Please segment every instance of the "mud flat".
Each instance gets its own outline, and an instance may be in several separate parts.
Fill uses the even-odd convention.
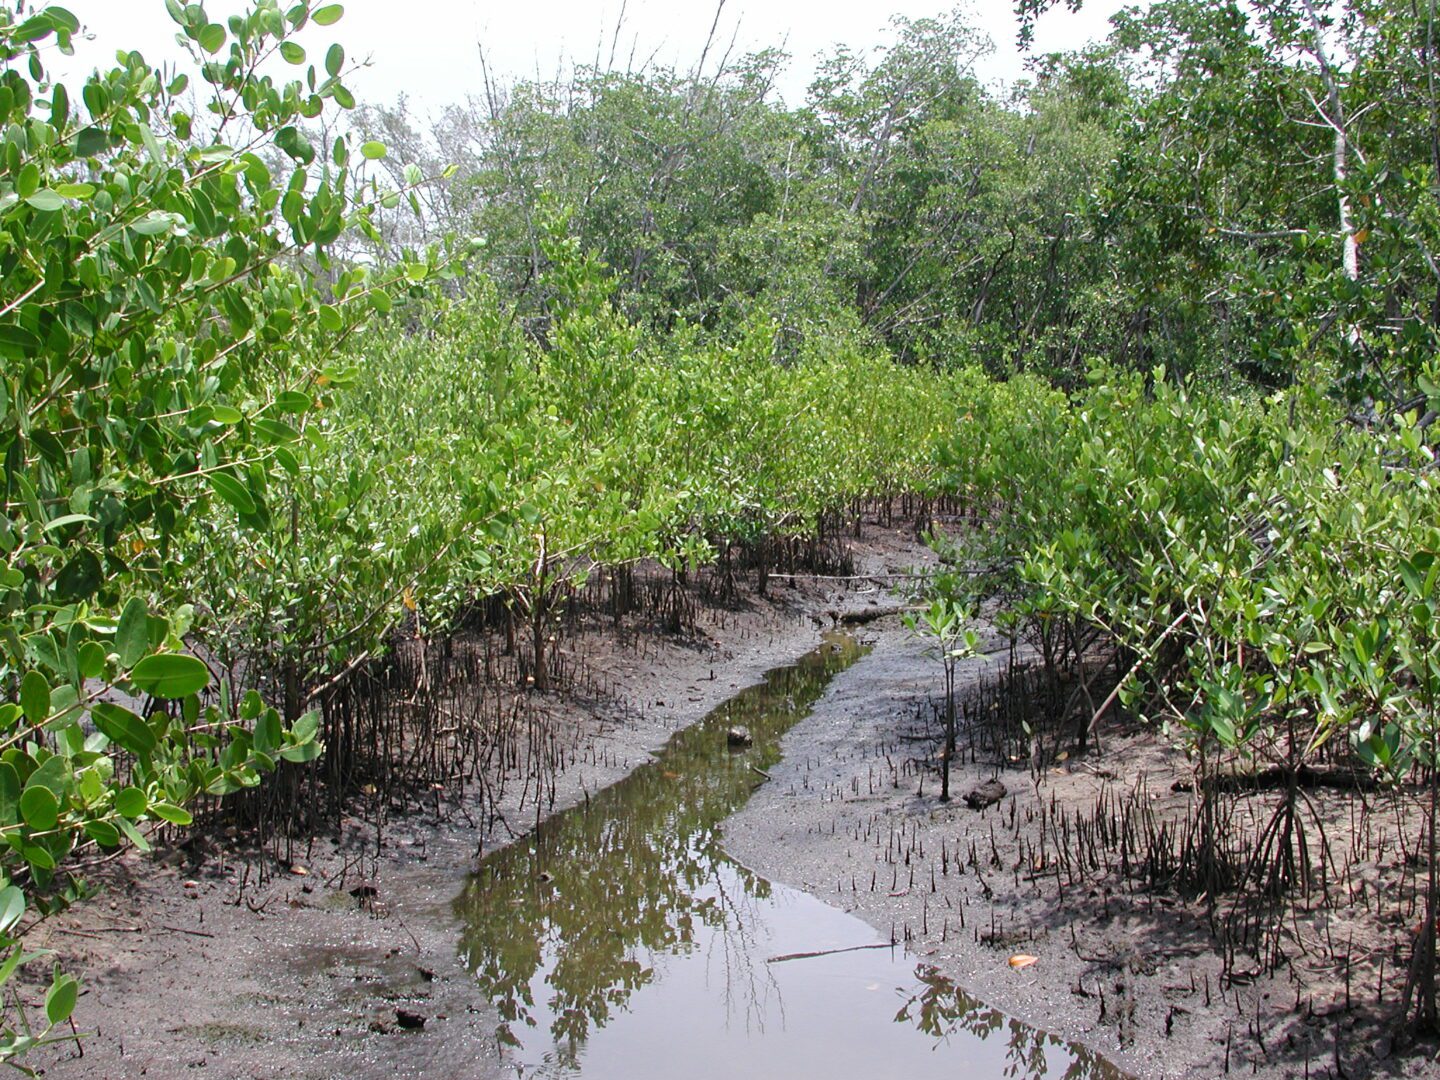
[[[1155,730],[1131,725],[1106,732],[1102,747],[1032,772],[1025,760],[957,762],[950,804],[939,803],[937,702],[943,690],[941,667],[922,642],[892,618],[865,627],[872,651],[833,681],[811,712],[783,739],[783,758],[746,806],[724,824],[724,847],[741,863],[764,876],[810,892],[893,936],[978,1000],[1054,1035],[1084,1044],[1143,1080],[1252,1075],[1271,1078],[1440,1077],[1433,1044],[1397,1053],[1391,1038],[1407,954],[1402,933],[1380,935],[1372,912],[1405,878],[1405,858],[1399,851],[1377,868],[1357,863],[1351,885],[1368,902],[1287,914],[1284,926],[1310,948],[1293,947],[1290,963],[1272,975],[1251,959],[1235,954],[1227,971],[1202,898],[1134,886],[1121,873],[1095,874],[1075,884],[1056,859],[1057,822],[1104,818],[1119,832],[1144,812],[1159,822],[1185,820],[1188,765]],[[1331,852],[1360,851],[1392,827],[1380,802],[1362,814],[1349,801],[1314,792]],[[1003,669],[1006,656],[1002,653],[961,665],[962,690]],[[982,810],[966,806],[963,795],[998,777],[1006,795]],[[1243,824],[1252,829],[1267,810],[1264,792],[1242,804]]]
[[[949,805],[937,801],[939,663],[893,613],[905,602],[885,590],[890,577],[934,562],[906,530],[873,528],[851,545],[858,572],[846,580],[772,577],[769,592],[702,615],[694,632],[679,636],[597,622],[565,643],[598,678],[587,692],[542,697],[565,741],[559,770],[540,792],[517,776],[481,803],[440,792],[405,811],[360,797],[337,827],[300,842],[283,862],[226,834],[198,832],[146,857],[133,852],[91,870],[98,893],[39,927],[30,944],[53,949],[86,986],[75,1019],[86,1039],[49,1048],[35,1063],[63,1077],[330,1077],[579,1075],[566,1041],[583,1012],[584,1038],[632,1049],[615,1057],[664,1077],[665,1059],[640,1052],[691,1014],[664,1019],[663,1007],[725,972],[721,1030],[752,1023],[779,997],[798,1031],[818,983],[843,980],[891,997],[864,1076],[905,1056],[883,1050],[897,1031],[916,1030],[940,1043],[986,1036],[956,1075],[1116,1077],[1301,1077],[1440,1076],[1431,1056],[1393,1054],[1386,1034],[1403,950],[1375,933],[1373,910],[1416,869],[1403,851],[1380,844],[1371,868],[1346,868],[1365,910],[1332,906],[1294,918],[1297,938],[1311,946],[1274,974],[1248,968],[1244,957],[1222,957],[1201,899],[1134,885],[1101,842],[1104,871],[1076,873],[1055,848],[1059,823],[1104,822],[1112,844],[1120,822],[1179,820],[1191,798],[1173,785],[1190,771],[1154,730],[1107,725],[1100,747],[1034,768],[1021,751],[961,752]],[[811,649],[838,626],[869,651],[803,702],[805,714],[787,733],[724,760],[750,801],[733,817],[691,825],[674,863],[684,887],[656,891],[666,926],[684,925],[678,952],[653,951],[642,937],[619,951],[616,979],[571,981],[583,1009],[543,998],[568,952],[583,959],[594,918],[563,946],[548,937],[577,891],[576,871],[552,868],[544,824],[568,808],[600,803],[628,775],[662,789],[682,775],[651,764],[675,734]],[[1315,791],[1332,848],[1368,852],[1384,823]],[[995,655],[963,666],[962,687],[979,687],[1009,659],[994,637]],[[633,998],[659,996],[662,1011],[639,1023],[610,1022]],[[998,777],[1006,793],[976,810],[962,796]],[[715,958],[693,978],[669,970],[695,951]],[[827,1075],[839,1080],[861,1056],[840,1056]],[[609,833],[584,829],[580,843],[602,848]],[[720,923],[754,939],[737,952]],[[620,857],[663,843],[613,843]],[[527,955],[484,967],[509,947]]]
[[[555,696],[549,705],[560,728],[572,733],[561,771],[548,782],[542,799],[515,777],[498,804],[455,804],[439,793],[432,808],[403,812],[358,801],[337,829],[299,843],[288,863],[242,846],[245,839],[200,833],[145,856],[132,852],[88,872],[97,894],[36,928],[29,944],[51,949],[85,987],[74,1018],[85,1039],[48,1048],[34,1059],[50,1077],[508,1077],[495,1036],[500,1018],[459,955],[463,926],[455,907],[479,854],[525,838],[539,821],[587,799],[652,759],[652,752],[743,687],[816,646],[841,609],[878,602],[874,585],[785,577],[770,580],[767,597],[745,590],[734,605],[700,613],[695,632],[677,636],[630,627],[617,631],[602,620],[565,644],[605,677],[608,692]],[[897,530],[856,545],[860,555],[899,570],[929,553]],[[375,818],[384,815],[383,840],[376,844]]]
[[[778,738],[805,714],[833,676],[865,655],[865,647],[848,633],[829,633],[818,648],[729,699],[700,723],[675,735],[657,759],[586,803],[544,822],[535,834],[486,858],[456,903],[466,922],[462,949],[485,998],[498,1004],[503,1021],[498,1033],[517,1077],[598,1080],[731,1080],[792,1080],[793,1076],[919,1080],[1062,1073],[1073,1080],[1120,1080],[1119,1073],[1097,1055],[1027,1027],[971,999],[892,937],[812,895],[771,881],[737,864],[717,843],[717,825],[745,802],[779,757]]]

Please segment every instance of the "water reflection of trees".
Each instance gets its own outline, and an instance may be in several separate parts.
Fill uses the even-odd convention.
[[[848,639],[838,639],[737,697],[712,718],[676,737],[661,758],[587,803],[544,824],[530,844],[518,843],[486,859],[455,903],[465,925],[460,948],[479,985],[500,1010],[500,1040],[519,1045],[518,1029],[539,1027],[534,978],[548,966],[544,989],[557,1065],[572,1069],[589,1034],[627,1006],[630,995],[656,978],[655,968],[642,961],[692,950],[701,926],[720,931],[721,962],[732,998],[736,982],[746,983],[747,1022],[758,1013],[756,997],[769,991],[748,952],[725,939],[727,933],[744,932],[755,901],[769,897],[770,883],[728,860],[720,846],[719,824],[746,800],[757,778],[750,766],[765,767],[778,759],[778,738],[816,699],[831,675],[857,658],[859,649]],[[748,725],[755,739],[753,748],[741,754],[726,751],[726,729],[734,724]]]
[[[996,1040],[1003,1030],[1007,1036],[1005,1075],[1013,1077],[1038,1078],[1050,1076],[1051,1056],[1065,1065],[1065,1071],[1057,1076],[1057,1080],[1124,1080],[1124,1074],[1087,1047],[1068,1043],[984,1005],[964,992],[930,965],[917,965],[915,976],[922,986],[905,1001],[895,1018],[897,1023],[908,1023],[937,1040],[946,1040],[956,1032],[987,1041]]]
[[[742,1014],[746,1032],[763,1032],[768,1009],[773,1005],[784,1024],[784,1008],[778,984],[768,963],[762,962],[757,931],[763,922],[758,906],[771,895],[770,882],[755,877],[733,862],[717,865],[713,885],[716,901],[722,908],[725,931],[710,935],[706,960],[707,976],[714,977],[718,967],[723,989],[721,995],[727,1018]]]

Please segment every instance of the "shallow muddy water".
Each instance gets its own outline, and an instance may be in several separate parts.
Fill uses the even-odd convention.
[[[807,713],[834,674],[858,660],[865,651],[851,638],[836,635],[792,666],[776,670],[670,741],[656,760],[582,805],[546,821],[535,835],[485,858],[455,905],[463,924],[462,957],[503,1018],[497,1036],[518,1078],[754,1078],[944,1078],[1061,1077],[1071,1080],[1111,1080],[1122,1075],[1085,1048],[1071,1046],[975,1002],[860,920],[799,891],[769,882],[726,856],[719,830],[778,759],[780,735]],[[737,750],[727,746],[727,730],[738,724],[751,731],[754,746]]]

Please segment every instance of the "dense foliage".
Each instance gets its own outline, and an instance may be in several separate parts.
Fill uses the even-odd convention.
[[[938,488],[934,442],[956,419],[944,378],[929,370],[897,368],[884,353],[855,346],[775,364],[773,324],[758,323],[736,342],[657,341],[626,320],[609,302],[614,284],[554,219],[547,234],[545,283],[554,292],[545,342],[522,333],[489,286],[477,285],[465,298],[414,309],[411,325],[393,325],[372,347],[393,362],[367,365],[328,420],[337,431],[315,476],[345,475],[344,495],[308,505],[301,523],[304,579],[287,585],[333,613],[364,578],[336,572],[347,562],[342,550],[364,548],[367,567],[398,556],[409,569],[403,601],[432,626],[479,597],[498,594],[525,614],[533,632],[529,675],[545,688],[549,608],[564,586],[581,582],[595,572],[653,558],[682,571],[764,537],[811,537],[825,518],[859,500]]]
[[[0,446],[4,455],[4,518],[0,522],[0,678],[8,691],[0,712],[0,983],[24,960],[16,937],[31,897],[43,897],[76,849],[145,843],[145,822],[190,823],[185,802],[250,786],[280,761],[304,762],[318,755],[316,716],[280,712],[251,688],[224,681],[212,695],[211,655],[192,646],[197,625],[212,617],[214,598],[196,590],[197,566],[218,548],[205,537],[272,534],[303,456],[323,441],[312,419],[341,375],[332,368],[341,344],[406,268],[371,274],[332,265],[326,251],[346,228],[365,227],[371,208],[358,190],[346,139],[321,158],[301,128],[333,102],[352,106],[338,45],[298,81],[276,81],[268,72],[272,56],[303,66],[306,54],[293,35],[338,20],[341,6],[299,4],[283,12],[273,0],[225,23],[211,22],[199,6],[169,6],[209,94],[188,98],[185,73],[166,81],[134,51],[72,91],[46,77],[44,48],[67,50],[80,24],[59,6],[32,13],[0,6],[0,120],[4,133],[0,196]],[[70,1015],[76,982],[57,973],[40,1027],[11,1027],[0,1040],[0,1059],[20,1054]]]
[[[225,23],[170,0],[202,90],[128,52],[73,93],[47,77],[42,47],[67,48],[78,23],[63,9],[0,4],[0,434],[5,490],[0,586],[0,983],[14,972],[25,913],[54,900],[76,849],[145,842],[145,822],[189,823],[188,802],[253,786],[263,773],[319,754],[313,698],[384,649],[401,622],[441,630],[475,602],[500,601],[528,631],[527,677],[546,692],[556,599],[589,576],[655,559],[679,574],[733,550],[830,531],[862,500],[946,493],[968,507],[998,576],[956,576],[915,625],[940,639],[948,677],[973,640],[961,614],[989,586],[1044,658],[1104,640],[1129,662],[1119,700],[1167,727],[1200,772],[1199,845],[1210,842],[1204,778],[1225,763],[1271,764],[1294,779],[1323,747],[1345,746],[1393,785],[1428,799],[1430,899],[1410,970],[1421,1023],[1435,1028],[1440,558],[1431,428],[1440,407],[1435,195],[1440,160],[1432,19],[1398,4],[1267,0],[1247,5],[1168,0],[1120,16],[1108,45],[1036,60],[1032,79],[997,93],[972,76],[982,42],[959,14],[905,22],[876,54],[835,50],[798,108],[774,96],[783,54],[769,50],[711,70],[589,70],[550,83],[484,84],[423,133],[400,108],[356,110],[353,136],[317,137],[328,109],[353,109],[340,45],[314,63],[298,38],[337,21],[341,5],[265,1]],[[1211,864],[1198,890],[1289,890],[1309,874],[1301,805],[1291,782],[1253,866]],[[41,1030],[11,1026],[0,1057],[18,1054],[71,1013],[76,984],[57,974]]]

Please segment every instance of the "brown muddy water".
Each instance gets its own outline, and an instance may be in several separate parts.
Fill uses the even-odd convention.
[[[485,858],[455,905],[464,926],[461,955],[502,1018],[496,1036],[517,1079],[638,1080],[825,1077],[829,1080],[1034,1077],[1115,1080],[1123,1075],[1090,1050],[1064,1042],[981,1005],[860,920],[803,892],[769,882],[726,856],[720,830],[779,758],[779,737],[807,713],[834,674],[858,661],[866,652],[853,638],[837,634],[793,665],[778,669],[672,739],[655,760],[584,804],[547,820],[533,836]],[[740,751],[727,746],[727,730],[739,724],[750,730],[755,743]]]

